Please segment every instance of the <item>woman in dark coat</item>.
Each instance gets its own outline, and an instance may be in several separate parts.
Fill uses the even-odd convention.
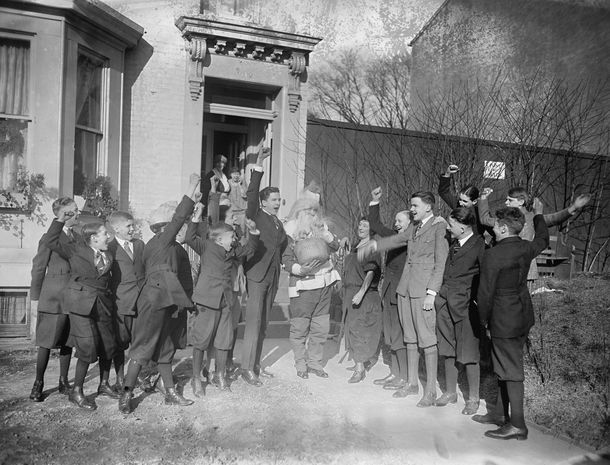
[[[381,299],[377,289],[380,277],[380,266],[378,256],[372,257],[366,261],[360,263],[357,258],[357,250],[370,240],[370,227],[367,218],[362,218],[358,225],[358,235],[359,241],[356,247],[346,256],[345,261],[343,283],[344,288],[343,307],[347,313],[345,323],[346,347],[355,363],[355,370],[348,383],[356,383],[362,381],[366,375],[365,363],[370,361],[374,357],[380,341],[382,324],[381,315]]]

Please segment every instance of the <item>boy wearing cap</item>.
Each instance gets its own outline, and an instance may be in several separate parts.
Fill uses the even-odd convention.
[[[130,354],[131,359],[125,381],[124,388],[119,399],[119,410],[123,413],[130,413],[134,387],[142,366],[151,361],[157,362],[159,372],[166,390],[164,403],[172,405],[189,405],[193,402],[182,397],[174,388],[172,369],[173,358],[177,347],[182,341],[176,340],[177,333],[185,333],[186,322],[183,309],[192,307],[192,301],[178,278],[184,274],[181,257],[184,250],[176,239],[187,218],[191,215],[195,202],[201,198],[201,194],[196,191],[200,181],[198,174],[191,174],[188,190],[177,207],[170,221],[166,213],[152,220],[151,229],[156,234],[145,246],[143,255],[146,277],[141,291],[136,303],[138,310],[138,316],[134,321]],[[190,265],[187,273],[190,278]]]

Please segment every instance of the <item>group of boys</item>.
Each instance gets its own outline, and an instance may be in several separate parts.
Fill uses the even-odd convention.
[[[82,391],[89,365],[97,361],[100,369],[100,382],[96,395],[118,399],[119,411],[131,413],[134,389],[138,383],[147,383],[141,376],[142,368],[154,364],[159,373],[158,386],[165,395],[165,404],[189,405],[194,402],[184,398],[174,387],[172,364],[175,352],[186,346],[187,312],[193,313],[189,336],[194,340],[194,363],[193,392],[198,397],[204,394],[201,382],[203,352],[214,350],[216,372],[213,380],[220,389],[228,389],[226,368],[227,358],[234,346],[236,321],[231,313],[235,303],[234,270],[237,263],[243,263],[248,281],[249,294],[242,362],[242,376],[247,383],[260,387],[260,358],[268,311],[277,291],[281,256],[286,240],[281,223],[276,217],[280,202],[278,188],[268,187],[259,192],[263,160],[270,155],[269,149],[260,152],[247,193],[249,219],[242,222],[247,228],[246,237],[239,243],[230,221],[203,222],[199,175],[191,174],[188,190],[177,206],[164,204],[152,214],[150,227],[154,235],[147,243],[135,238],[134,217],[126,212],[113,212],[105,222],[96,220],[83,223],[78,234],[73,230],[79,222],[79,210],[73,199],[65,197],[53,202],[54,221],[40,240],[38,251],[33,260],[31,297],[37,309],[36,341],[38,348],[36,377],[30,396],[36,403],[43,400],[44,376],[51,349],[60,347],[60,369],[59,392],[68,395],[70,401],[82,409],[95,410],[98,406]],[[201,257],[199,275],[194,286],[189,255],[182,245],[186,241]],[[68,383],[68,373],[73,347],[77,359],[73,387]],[[113,387],[108,381],[113,362],[117,381]],[[125,363],[128,349],[129,363]]]
[[[412,195],[409,210],[397,213],[394,232],[382,226],[379,217],[379,202],[382,195],[381,188],[373,190],[369,213],[371,228],[379,237],[358,253],[362,261],[370,254],[388,251],[384,288],[390,289],[383,297],[384,334],[391,351],[390,375],[373,382],[395,392],[394,398],[418,394],[418,370],[420,351],[424,354],[426,373],[424,393],[417,407],[443,406],[457,402],[458,369],[463,367],[468,381],[468,393],[462,413],[480,423],[497,425],[498,429],[487,431],[486,436],[497,439],[527,439],[528,432],[523,414],[524,382],[523,351],[528,332],[535,322],[527,281],[530,264],[548,245],[549,237],[541,202],[536,198],[533,207],[532,237],[523,240],[519,235],[526,224],[526,215],[518,208],[509,205],[496,211],[495,216],[487,218],[494,245],[487,245],[482,237],[483,229],[476,207],[477,191],[469,205],[467,196],[457,202],[446,220],[434,215],[435,197],[431,192],[417,192]],[[497,405],[484,415],[475,415],[479,409],[480,355],[480,341],[486,336],[491,339],[491,358],[498,381]],[[436,395],[438,355],[444,358],[446,388],[440,397]]]

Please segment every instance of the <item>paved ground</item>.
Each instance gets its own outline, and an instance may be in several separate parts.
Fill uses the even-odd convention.
[[[542,465],[576,463],[593,463],[584,458],[585,450],[531,427],[528,441],[497,441],[483,437],[487,428],[460,414],[464,402],[461,396],[457,405],[420,409],[415,406],[419,398],[393,399],[391,393],[372,384],[372,380],[387,375],[387,367],[380,363],[375,365],[362,383],[352,385],[347,383],[350,373],[345,368],[352,363],[339,360],[343,354],[334,342],[327,344],[329,379],[312,378],[305,380],[296,377],[292,357],[287,340],[266,340],[264,364],[277,376],[260,388],[252,388],[239,381],[223,401],[213,404],[219,394],[211,391],[205,400],[198,400],[194,407],[180,409],[164,406],[160,395],[141,396],[135,413],[123,419],[116,410],[116,401],[100,398],[98,411],[93,414],[79,411],[53,391],[42,404],[34,404],[26,400],[32,382],[34,366],[25,366],[12,377],[0,379],[0,400],[3,409],[0,434],[21,435],[24,442],[43,434],[22,418],[59,415],[67,413],[67,417],[82,418],[97,429],[93,436],[83,436],[96,449],[98,431],[131,424],[136,429],[157,418],[172,424],[200,418],[199,427],[207,439],[206,455],[214,445],[214,461],[202,460],[197,450],[180,460],[174,455],[163,455],[163,433],[159,437],[162,458],[139,459],[138,463],[251,463],[243,450],[256,450],[252,463],[372,463],[484,465]],[[32,452],[27,443],[14,440],[23,447],[19,460],[2,460],[8,453],[0,454],[0,463],[76,463],[73,456],[66,462],[51,454],[48,461],[27,459]],[[177,353],[175,371],[184,384],[188,380],[190,365],[190,350]],[[97,454],[89,457],[87,463],[131,463],[127,458],[119,460],[100,449]],[[46,379],[50,389],[57,378],[57,358],[50,363]],[[97,384],[97,369],[92,369],[85,391],[93,392]],[[185,397],[192,396],[187,383],[184,389]],[[276,401],[284,396],[291,400],[286,404]],[[228,430],[225,436],[208,432]],[[159,422],[157,426],[167,432],[169,428]],[[209,417],[216,417],[217,422],[207,424]],[[0,439],[2,447],[13,447],[8,443]],[[266,454],[264,449],[274,449],[273,455]],[[230,412],[226,412],[228,404],[236,407]],[[237,437],[251,431],[251,437]],[[124,433],[116,433],[117,442]],[[262,405],[271,398],[272,405]],[[239,452],[233,442],[241,444]],[[320,445],[327,450],[315,450]],[[17,415],[20,408],[26,413]],[[69,442],[61,447],[69,449]],[[124,445],[127,454],[129,445]]]

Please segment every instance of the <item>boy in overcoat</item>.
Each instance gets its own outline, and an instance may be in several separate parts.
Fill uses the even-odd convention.
[[[36,368],[36,377],[29,398],[35,402],[41,402],[43,398],[44,376],[48,363],[51,349],[59,347],[60,351],[59,357],[60,365],[59,392],[68,395],[71,388],[68,381],[68,374],[72,351],[72,347],[66,346],[70,330],[69,317],[69,309],[63,301],[63,295],[70,277],[70,267],[69,262],[56,252],[52,250],[47,246],[44,235],[40,240],[37,253],[32,262],[30,297],[33,305],[37,307],[36,342],[38,349]],[[72,230],[78,219],[78,207],[72,198],[63,197],[54,201],[52,207],[53,213],[57,216],[60,207],[64,207],[73,214],[65,223],[59,237],[59,243],[66,245],[75,243],[75,234]]]
[[[220,390],[230,390],[226,376],[227,358],[233,342],[233,316],[232,312],[236,296],[233,290],[233,270],[236,260],[252,255],[257,248],[259,232],[251,219],[246,221],[249,233],[249,239],[243,247],[236,239],[234,228],[225,222],[216,222],[208,228],[208,240],[197,232],[204,206],[198,203],[192,220],[187,229],[186,242],[193,250],[201,256],[201,267],[192,298],[197,307],[191,319],[190,341],[193,347],[193,376],[191,382],[194,395],[199,398],[205,394],[200,376],[202,368],[203,355],[206,350],[215,349],[215,365],[216,371],[213,377],[213,382]]]
[[[118,349],[113,361],[117,378],[117,387],[122,389],[124,382],[125,351],[130,346],[133,320],[137,314],[136,302],[144,281],[145,276],[143,254],[145,245],[143,241],[134,237],[135,232],[134,219],[130,213],[119,211],[111,213],[108,219],[108,224],[114,236],[107,248],[114,258],[111,273],[110,288],[113,293],[115,301],[114,316],[117,337]]]
[[[436,315],[434,307],[435,298],[440,289],[448,250],[448,242],[446,238],[446,222],[442,217],[432,214],[435,203],[434,193],[421,191],[412,194],[410,211],[413,220],[403,233],[373,241],[359,252],[359,258],[375,251],[380,252],[407,246],[407,259],[397,288],[398,306],[407,346],[408,385],[404,388],[407,395],[419,393],[418,382],[419,349],[424,351],[426,369],[426,385],[423,397],[418,403],[417,407],[429,407],[434,405],[436,400],[437,362],[438,356],[436,330]]]
[[[194,402],[186,399],[176,391],[173,380],[172,367],[173,358],[177,348],[185,342],[186,330],[186,320],[185,309],[192,308],[192,302],[188,293],[180,279],[188,286],[190,279],[190,292],[192,292],[192,280],[190,266],[184,264],[184,255],[188,259],[188,255],[176,239],[184,224],[193,211],[195,202],[201,198],[201,193],[197,192],[200,179],[197,174],[191,174],[188,191],[182,198],[169,222],[164,214],[162,221],[154,221],[150,228],[156,233],[145,246],[143,255],[146,275],[144,283],[136,303],[138,311],[138,315],[133,324],[131,348],[129,353],[130,361],[123,390],[119,399],[119,410],[123,413],[131,413],[130,401],[133,396],[133,389],[142,367],[152,361],[156,362],[165,389],[165,403],[172,405],[190,405]]]
[[[390,350],[390,373],[387,377],[374,380],[374,384],[379,385],[388,390],[396,390],[392,397],[403,397],[407,394],[405,390],[407,375],[407,351],[398,309],[396,289],[403,271],[407,255],[407,247],[405,246],[390,251],[386,254],[384,276],[380,293],[383,305],[382,314],[383,331],[384,339]],[[380,201],[383,193],[380,186],[371,192],[372,200],[369,205],[368,216],[371,232],[382,237],[387,237],[405,231],[410,223],[410,216],[407,210],[396,213],[393,230],[382,225],[380,214]]]
[[[529,330],[534,325],[534,312],[527,284],[528,271],[532,260],[549,245],[549,234],[542,212],[542,203],[536,198],[534,204],[535,215],[533,219],[535,235],[531,242],[518,236],[525,223],[525,217],[519,209],[514,207],[502,208],[496,212],[496,222],[494,229],[497,245],[485,252],[480,275],[480,284],[478,292],[478,307],[481,326],[489,331],[491,338],[493,367],[498,379],[498,396],[495,411],[484,415],[475,415],[472,420],[486,424],[497,424],[501,428],[485,432],[485,436],[497,439],[527,439],[528,431],[525,424],[523,404],[524,394],[524,384],[523,349]]]
[[[90,364],[99,361],[100,379],[98,394],[114,398],[118,397],[108,382],[111,362],[116,350],[116,343],[112,318],[113,304],[112,294],[109,288],[110,273],[113,257],[107,250],[110,237],[103,223],[97,222],[85,224],[82,229],[82,240],[77,243],[61,243],[60,237],[64,224],[74,213],[69,206],[60,208],[57,219],[53,221],[45,238],[46,245],[69,261],[71,270],[70,280],[65,290],[64,301],[70,311],[70,329],[69,344],[76,349],[75,356],[78,360],[75,372],[74,386],[69,395],[69,400],[81,408],[89,410],[96,410],[96,404],[83,395],[83,387],[86,375]]]
[[[448,227],[452,240],[444,271],[442,286],[435,300],[435,305],[437,316],[437,333],[439,353],[445,360],[446,391],[436,401],[437,407],[457,402],[458,364],[465,367],[469,392],[462,414],[469,415],[475,414],[479,406],[480,362],[479,343],[479,321],[475,303],[478,286],[480,263],[482,262],[485,245],[483,238],[477,232],[477,219],[473,209],[462,206],[453,210],[448,219]]]
[[[258,374],[270,374],[260,367],[260,362],[268,315],[272,307],[277,292],[281,266],[281,258],[287,244],[287,237],[282,223],[277,216],[281,203],[281,198],[278,187],[268,187],[259,192],[261,180],[263,175],[262,164],[264,160],[270,156],[270,149],[263,149],[259,154],[247,191],[247,218],[254,220],[261,233],[259,246],[253,256],[247,260],[244,267],[247,279],[248,299],[246,306],[245,325],[241,364],[242,368],[242,378],[249,384],[255,386],[262,386]]]

